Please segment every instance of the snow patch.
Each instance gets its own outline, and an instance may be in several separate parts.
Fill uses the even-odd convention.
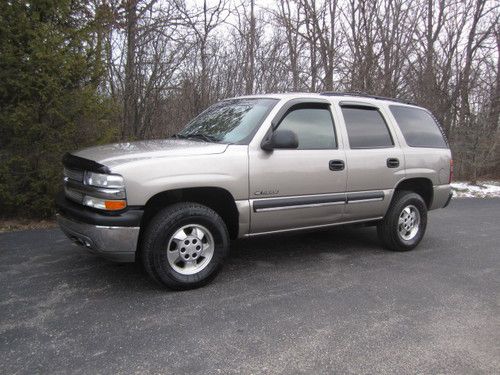
[[[453,197],[464,198],[487,198],[500,197],[500,182],[496,181],[487,181],[481,182],[475,185],[468,182],[462,182],[458,181],[451,183],[453,195]]]

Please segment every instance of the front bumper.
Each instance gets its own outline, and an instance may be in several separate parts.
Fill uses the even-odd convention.
[[[77,244],[85,247],[92,252],[114,261],[123,262],[134,262],[137,249],[141,219],[143,214],[143,210],[139,208],[131,208],[123,212],[112,215],[108,215],[100,213],[83,206],[70,201],[64,197],[64,193],[60,193],[56,199],[57,215],[57,220],[59,225],[68,238]]]
[[[77,221],[63,216],[57,213],[57,220],[60,227],[67,237],[75,243],[86,248],[90,251],[111,260],[119,262],[134,262],[136,253],[140,227],[124,227],[102,226],[94,225]]]

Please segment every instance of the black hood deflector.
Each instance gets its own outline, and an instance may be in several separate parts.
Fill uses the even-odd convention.
[[[109,168],[97,162],[87,159],[73,155],[67,152],[62,158],[62,162],[65,167],[69,169],[83,170],[88,171],[99,173],[110,174],[111,172]]]

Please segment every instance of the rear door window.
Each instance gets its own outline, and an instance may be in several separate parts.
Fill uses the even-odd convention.
[[[393,147],[394,144],[386,123],[380,112],[376,108],[357,106],[347,106],[345,105],[341,107],[347,130],[350,148],[353,149],[378,148]]]
[[[403,134],[407,144],[412,147],[446,148],[448,147],[443,135],[438,125],[431,114],[422,109],[410,107],[394,105],[390,105],[390,109],[398,124]]]

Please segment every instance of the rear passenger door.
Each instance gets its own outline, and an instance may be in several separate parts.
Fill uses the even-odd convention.
[[[346,158],[348,170],[347,183],[347,203],[344,215],[344,221],[381,218],[385,213],[392,197],[392,190],[404,176],[404,155],[384,115],[383,108],[366,103],[358,103],[340,102],[338,107],[345,124],[344,130],[348,145],[346,149]]]

